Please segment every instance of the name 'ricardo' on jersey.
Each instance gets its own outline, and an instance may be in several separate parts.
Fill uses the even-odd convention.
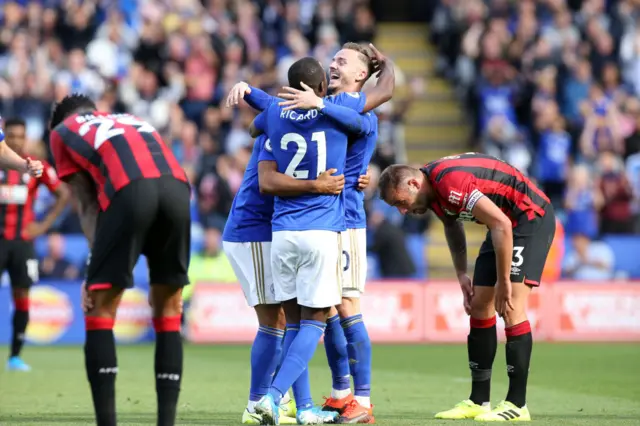
[[[140,179],[151,179],[170,174],[180,181],[188,182],[185,173],[169,148],[165,145],[160,136],[150,124],[139,118],[129,114],[114,114],[96,111],[91,113],[75,114],[68,117],[51,132],[51,147],[60,178],[82,171],[88,172],[95,182],[98,193],[98,201],[102,210],[106,209],[115,193],[133,181]]]
[[[478,200],[484,196],[489,197],[510,219],[514,228],[526,233],[525,227],[536,219],[545,215],[545,207],[551,203],[548,197],[534,184],[516,168],[503,161],[488,155],[476,153],[466,153],[453,156],[445,157],[427,164],[421,169],[436,192],[437,199],[430,206],[439,217],[478,222],[471,213]]]

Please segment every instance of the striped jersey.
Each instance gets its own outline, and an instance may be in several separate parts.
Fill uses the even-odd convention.
[[[96,111],[71,115],[51,131],[50,144],[58,174],[61,179],[78,172],[88,172],[95,183],[98,192],[97,197],[101,210],[106,210],[115,194],[131,182],[140,179],[152,179],[167,175],[172,176],[181,181],[187,182],[186,174],[171,151],[165,144],[153,126],[141,119],[129,114],[115,114]]]
[[[481,197],[486,196],[498,206],[510,219],[514,227],[523,226],[545,215],[545,208],[550,202],[547,196],[534,184],[516,168],[503,161],[488,155],[477,153],[466,153],[458,155],[445,157],[427,164],[421,169],[436,193],[436,197],[429,206],[439,218],[451,218],[462,221],[480,222],[472,216],[472,209]]]

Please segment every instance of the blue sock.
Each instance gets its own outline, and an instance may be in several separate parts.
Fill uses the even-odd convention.
[[[355,396],[369,397],[371,384],[371,369],[372,351],[371,344],[361,313],[342,320],[341,322],[347,342],[347,347],[350,360],[355,360],[355,362],[350,364],[351,373],[354,383],[354,392]]]
[[[310,320],[302,320],[300,324],[300,330],[293,340],[285,358],[281,365],[280,370],[274,380],[271,388],[268,393],[273,397],[275,403],[279,404],[282,397],[293,384],[294,395],[298,408],[304,409],[313,405],[308,378],[308,365],[314,354],[319,340],[324,332],[326,325],[322,322]],[[299,382],[304,376],[306,371],[306,381],[302,383]]]
[[[349,357],[347,349],[347,341],[339,321],[339,317],[336,313],[336,315],[328,319],[324,339],[324,344],[328,362],[332,375],[332,388],[336,390],[347,390],[350,386],[350,380]]]
[[[313,404],[310,387],[309,370],[305,369],[296,380],[293,384],[292,388],[297,408],[300,410],[307,408],[311,408]],[[300,324],[287,324],[283,345],[282,357],[275,376],[278,376],[282,363],[285,358],[292,343],[298,334],[300,328]]]
[[[252,346],[251,353],[251,382],[249,398],[250,401],[257,401],[268,392],[271,384],[273,374],[281,358],[282,346],[282,342],[284,334],[283,330],[265,326],[260,326]]]

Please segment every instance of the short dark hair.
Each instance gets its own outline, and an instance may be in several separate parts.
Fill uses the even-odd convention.
[[[410,166],[401,164],[396,164],[387,167],[381,174],[379,178],[378,185],[379,194],[382,199],[386,201],[386,196],[389,190],[397,188],[401,182],[401,181],[414,173],[416,169]]]
[[[368,46],[361,44],[353,42],[346,42],[342,47],[342,49],[353,50],[359,53],[358,57],[363,63],[367,68],[367,76],[365,80],[369,78],[374,74],[375,68],[373,62],[373,54],[371,50]]]
[[[324,82],[326,77],[324,69],[318,60],[312,57],[305,57],[292,64],[288,71],[288,79],[290,87],[300,90],[304,90],[300,83],[304,83],[315,90],[320,89],[321,84]]]
[[[9,127],[18,126],[25,127],[26,129],[26,123],[24,119],[17,117],[12,117],[5,120],[4,121],[4,126],[5,128]]]
[[[95,111],[97,108],[94,102],[90,98],[85,95],[75,93],[65,97],[59,102],[54,105],[51,116],[50,123],[50,129],[54,129],[59,124],[72,114],[84,111]]]

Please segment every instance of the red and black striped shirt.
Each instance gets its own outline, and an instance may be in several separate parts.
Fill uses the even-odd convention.
[[[34,211],[34,204],[39,186],[44,185],[54,194],[61,183],[54,169],[49,165],[43,162],[44,169],[41,178],[33,178],[27,173],[23,173],[13,170],[0,170],[0,228],[2,233],[0,237],[5,240],[31,240],[30,236],[26,232],[27,226],[33,222],[35,216]]]
[[[479,199],[486,196],[498,206],[511,220],[514,227],[525,224],[545,215],[545,207],[551,202],[546,195],[516,168],[503,161],[488,155],[476,153],[466,153],[440,159],[427,164],[421,169],[436,192],[436,198],[429,207],[441,218],[451,218],[463,221],[476,221],[471,212]]]
[[[169,175],[187,183],[185,172],[171,151],[162,140],[160,136],[150,124],[139,118],[129,114],[114,114],[102,112],[94,112],[72,115],[59,124],[51,133],[50,142],[58,173],[61,179],[75,173],[85,171],[89,173],[96,184],[98,201],[102,210],[106,210],[114,194],[134,180],[151,179]]]

